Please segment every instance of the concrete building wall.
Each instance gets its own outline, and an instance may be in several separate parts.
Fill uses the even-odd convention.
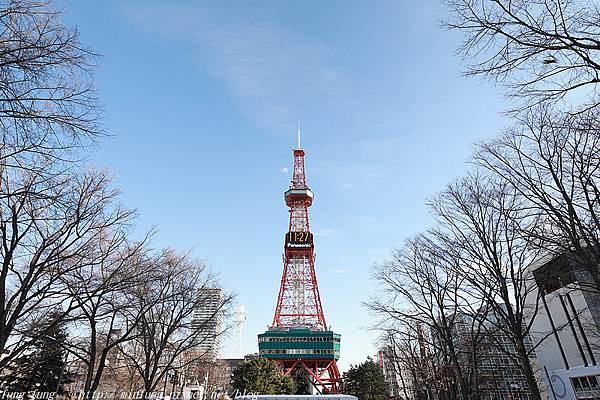
[[[600,342],[598,333],[600,329],[598,314],[600,295],[588,290],[590,280],[588,274],[573,264],[574,257],[563,255],[544,260],[531,267],[535,281],[534,289],[528,297],[528,305],[531,310],[538,309],[532,321],[532,333],[535,344],[539,367],[537,372],[538,378],[543,385],[549,400],[568,400],[600,398],[600,368],[597,364],[600,359]]]
[[[533,322],[532,330],[536,335],[538,341],[542,340],[537,349],[539,363],[552,370],[578,366],[593,365],[593,359],[598,360],[600,355],[597,350],[600,346],[597,335],[593,331],[595,327],[586,299],[582,292],[574,287],[562,288],[546,296],[547,309],[542,304]],[[552,323],[554,323],[556,335],[553,331]]]

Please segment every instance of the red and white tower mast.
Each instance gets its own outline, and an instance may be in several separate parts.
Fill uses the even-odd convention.
[[[305,152],[300,146],[300,130],[298,130],[298,148],[293,150],[294,158],[294,165],[293,178],[289,188],[284,195],[286,204],[289,208],[290,215],[288,232],[286,236],[283,256],[284,266],[278,299],[273,320],[272,327],[281,328],[308,327],[326,330],[327,326],[325,320],[318,287],[314,264],[315,257],[314,252],[313,236],[310,230],[310,224],[308,208],[312,205],[314,195],[307,184],[304,165]]]
[[[268,331],[258,336],[260,356],[277,360],[286,374],[290,374],[299,369],[303,369],[309,374],[311,383],[320,393],[336,393],[340,390],[341,379],[336,362],[339,358],[340,350],[340,335],[333,332],[327,326],[321,302],[315,270],[315,260],[313,235],[310,230],[310,222],[308,209],[312,204],[314,196],[307,184],[304,163],[305,153],[300,144],[300,129],[298,129],[298,147],[293,150],[294,160],[293,178],[289,188],[284,194],[285,202],[289,209],[290,216],[288,230],[285,237],[283,260],[283,272],[275,312],[271,326]]]

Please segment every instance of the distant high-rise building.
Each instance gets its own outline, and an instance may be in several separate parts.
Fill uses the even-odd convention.
[[[192,329],[199,331],[194,348],[194,350],[208,359],[214,359],[218,356],[220,342],[219,340],[222,327],[224,295],[222,290],[218,288],[209,288],[205,289],[200,289],[198,293],[199,298],[198,307],[194,310],[192,318]]]
[[[481,308],[477,311],[470,313],[461,312],[445,317],[453,321],[452,332],[455,353],[459,363],[464,371],[477,370],[477,388],[480,400],[529,400],[533,397],[513,340],[508,334],[510,330],[504,319],[498,316],[499,311]],[[446,348],[442,339],[433,329],[430,333],[432,344],[432,359],[436,372],[443,380],[452,375],[452,366],[448,361]],[[538,363],[530,334],[523,339],[525,348],[529,355],[529,361],[535,369]],[[473,337],[478,331],[482,335],[478,338]],[[507,310],[505,305],[500,309]]]
[[[523,371],[523,366],[517,354],[517,350],[513,339],[506,333],[511,331],[506,323],[494,310],[488,310],[483,321],[483,331],[487,333],[480,340],[480,364],[478,368],[481,397],[485,399],[516,399],[527,400],[532,398],[532,390]],[[462,314],[456,322],[457,330],[468,340],[473,324],[473,318],[482,318],[479,316]],[[537,357],[530,334],[526,334],[523,339],[524,346],[529,355],[529,361],[535,371],[537,367]],[[500,312],[506,313],[507,308],[505,304]]]
[[[415,398],[414,395],[415,390],[413,380],[408,370],[404,365],[404,360],[397,354],[392,346],[388,345],[381,348],[377,354],[377,361],[383,373],[385,382],[388,386],[388,394],[390,398],[402,400],[407,400]]]

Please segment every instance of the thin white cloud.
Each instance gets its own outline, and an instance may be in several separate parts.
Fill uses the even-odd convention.
[[[347,269],[345,268],[341,268],[333,270],[334,273],[339,274],[343,274],[347,272]]]
[[[184,7],[173,7],[162,4],[150,4],[143,7],[124,6],[126,17],[137,26],[158,37],[191,47],[199,68],[215,77],[223,80],[233,95],[238,99],[243,112],[250,116],[258,126],[269,131],[281,133],[292,131],[291,126],[299,114],[305,115],[320,111],[314,109],[314,98],[337,97],[345,92],[346,80],[327,61],[329,51],[320,45],[310,42],[282,27],[264,23],[260,24],[248,16],[240,17],[199,5]]]
[[[281,173],[286,174],[288,174],[289,171],[287,167],[285,167],[281,169]]]

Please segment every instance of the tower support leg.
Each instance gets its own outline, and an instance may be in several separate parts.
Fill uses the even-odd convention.
[[[292,360],[288,361],[283,361],[279,363],[284,375],[291,376],[297,369],[303,369],[308,373],[312,386],[316,389],[319,394],[336,394],[341,391],[342,381],[340,373],[335,360],[322,361],[306,360]]]

